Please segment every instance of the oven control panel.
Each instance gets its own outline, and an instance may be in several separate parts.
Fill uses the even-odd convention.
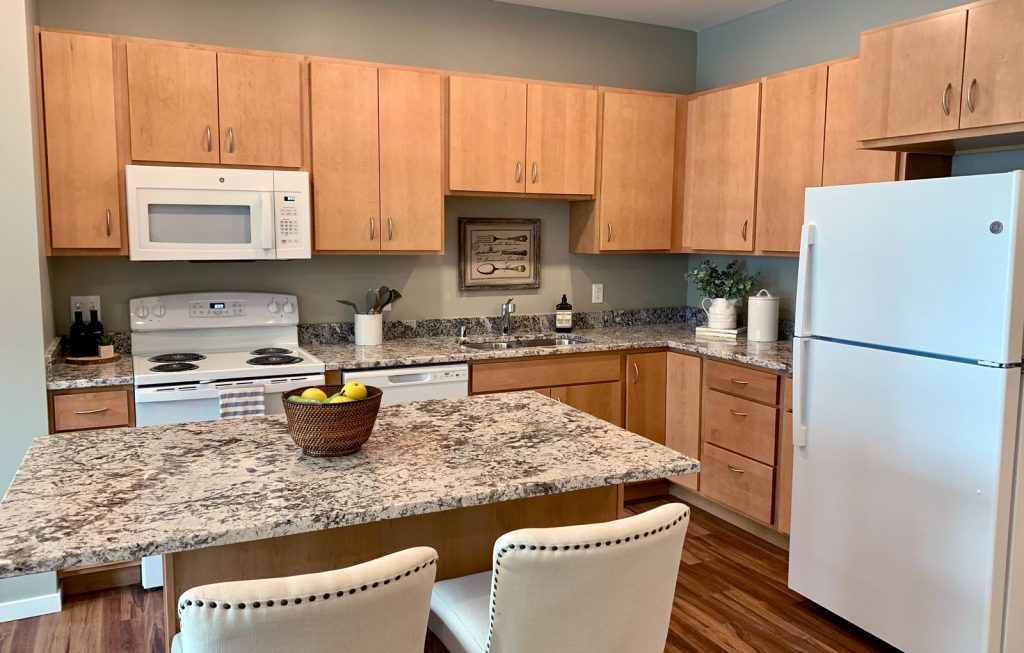
[[[236,292],[210,292],[188,294],[153,296],[130,299],[131,331],[151,331],[181,329],[204,329],[216,327],[294,326],[299,322],[298,299],[293,295],[281,294]]]
[[[199,318],[237,317],[246,315],[246,309],[245,302],[240,300],[227,301],[221,300],[215,300],[211,301],[192,301],[188,303],[190,317]]]

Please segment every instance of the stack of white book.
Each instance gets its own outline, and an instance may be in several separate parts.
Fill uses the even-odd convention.
[[[696,329],[696,336],[700,337],[722,339],[730,339],[734,340],[741,336],[746,334],[747,328],[746,326],[730,329],[718,329],[705,326],[698,326]]]

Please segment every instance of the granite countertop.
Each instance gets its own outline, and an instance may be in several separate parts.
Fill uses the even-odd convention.
[[[751,365],[782,373],[792,373],[792,340],[782,340],[771,343],[753,343],[741,338],[734,341],[696,338],[694,326],[676,322],[667,324],[576,329],[572,334],[589,342],[570,346],[524,348],[500,351],[468,349],[459,345],[456,337],[402,338],[387,340],[380,346],[358,347],[352,343],[303,345],[304,349],[325,362],[327,370],[378,368],[512,358],[518,357],[665,347]],[[119,362],[107,365],[79,366],[55,363],[49,367],[47,388],[51,390],[133,384],[131,355],[123,355]],[[497,337],[477,336],[469,340],[489,340]]]
[[[521,357],[668,347],[674,349],[756,366],[777,372],[792,373],[792,340],[782,340],[771,343],[754,343],[742,338],[732,341],[695,337],[695,327],[681,323],[655,325],[612,327],[574,330],[572,334],[589,342],[569,346],[533,347],[504,350],[475,350],[459,346],[457,338],[418,338],[387,340],[381,346],[359,347],[353,344],[309,345],[305,349],[325,362],[327,370],[347,370],[513,358]],[[480,336],[468,340],[492,340],[501,338]]]
[[[383,408],[371,438],[360,452],[343,458],[305,457],[289,438],[283,416],[82,432],[36,438],[0,505],[0,578],[293,534],[528,497],[698,472],[698,461],[534,392],[519,392],[445,400],[417,402]]]

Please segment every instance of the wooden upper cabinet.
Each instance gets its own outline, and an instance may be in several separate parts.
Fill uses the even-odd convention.
[[[821,186],[826,108],[827,66],[815,66],[768,77],[763,83],[760,119],[760,145],[757,187],[756,228],[755,244],[758,252],[795,253],[799,251],[801,227],[803,223],[805,188]]]
[[[302,167],[302,59],[291,56],[284,57],[240,54],[219,52],[217,56],[221,139],[221,162],[225,164],[294,168]]]
[[[593,195],[595,187],[598,95],[596,89],[535,83],[529,83],[528,91],[526,163],[527,193],[567,195]]]
[[[527,119],[527,83],[523,81],[454,75],[449,78],[449,190],[457,191],[524,193],[526,189],[527,172],[525,162]]]
[[[630,354],[626,355],[626,429],[664,445],[666,437],[666,392],[667,352],[653,352],[649,353]]]
[[[444,223],[443,179],[443,80],[439,73],[388,69],[380,69],[379,74],[379,116],[381,249],[397,251],[439,251],[443,249]]]
[[[860,148],[856,138],[858,97],[859,60],[853,59],[832,64],[828,68],[825,130],[822,169],[822,186],[828,186],[893,181],[897,178],[899,154],[894,152],[865,150]]]
[[[45,165],[50,248],[116,249],[121,247],[121,215],[119,185],[118,134],[114,102],[115,94],[113,41],[108,37],[42,31],[40,35],[40,59],[42,79],[42,106],[45,135]]]
[[[313,62],[310,66],[311,99],[312,167],[315,248],[319,251],[378,251],[381,243],[378,126],[378,72],[376,67],[335,63]]]
[[[206,164],[220,163],[218,108],[217,55],[212,50],[134,42],[128,42],[126,46],[131,144],[131,159],[137,161],[172,162]]]
[[[960,128],[992,126],[1024,121],[1024,40],[1021,36],[1024,25],[1024,3],[1019,0],[1001,0],[969,8],[967,20],[966,50],[963,81],[965,89],[960,114]]]
[[[606,91],[602,93],[603,109],[601,144],[601,177],[598,204],[600,251],[668,250],[671,245],[671,236],[675,165],[675,134],[676,96]]]
[[[968,12],[961,9],[862,33],[860,47],[860,125],[858,131],[858,140],[869,140],[931,133],[958,129],[960,120],[961,91],[964,69],[964,51]]]
[[[691,99],[687,123],[686,162],[683,226],[683,244],[694,249],[703,250],[748,252],[753,250],[758,162],[758,139],[761,86],[760,81],[746,84],[704,94]]]

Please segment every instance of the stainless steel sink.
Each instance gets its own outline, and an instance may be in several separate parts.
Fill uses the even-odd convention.
[[[474,341],[467,340],[458,342],[462,347],[480,350],[501,350],[536,347],[568,346],[590,342],[584,339],[573,336],[553,336],[547,337],[524,338],[517,340],[496,340]]]

